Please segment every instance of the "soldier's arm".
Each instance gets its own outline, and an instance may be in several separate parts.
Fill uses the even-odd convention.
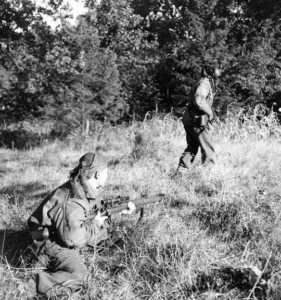
[[[80,202],[75,203],[77,202],[73,202],[68,204],[65,217],[68,225],[66,235],[66,239],[69,246],[75,246],[80,247],[88,244],[93,245],[95,244],[98,237],[100,233],[100,228],[102,224],[101,220],[94,218],[90,220],[87,220],[87,211]]]
[[[208,115],[210,119],[213,119],[213,113],[211,108],[207,102],[207,100],[206,100],[209,94],[211,88],[209,82],[205,80],[197,87],[194,97],[195,97],[195,104],[198,109]]]

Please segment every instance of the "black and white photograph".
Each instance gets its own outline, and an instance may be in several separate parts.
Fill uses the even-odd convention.
[[[0,0],[0,300],[281,300],[281,0]]]

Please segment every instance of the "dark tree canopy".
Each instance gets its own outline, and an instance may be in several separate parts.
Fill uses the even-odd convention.
[[[0,48],[0,108],[1,119],[10,122],[33,118],[51,118],[69,128],[83,126],[86,121],[96,120],[116,122],[142,116],[148,111],[157,109],[166,113],[172,109],[179,114],[183,110],[189,90],[198,78],[202,65],[217,66],[224,71],[219,83],[215,103],[217,112],[223,114],[228,104],[235,104],[253,106],[260,103],[273,104],[280,94],[281,64],[281,1],[258,0],[152,0],[148,1],[132,0],[103,0],[99,2],[92,0],[84,1],[88,11],[79,17],[78,21],[72,26],[66,18],[62,18],[61,26],[53,29],[44,21],[44,16],[53,16],[63,11],[65,16],[70,15],[61,0],[49,1],[48,9],[36,6],[32,0],[3,0],[0,4]]]

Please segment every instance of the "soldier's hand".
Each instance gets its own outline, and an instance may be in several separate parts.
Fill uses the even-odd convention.
[[[108,219],[108,216],[102,216],[100,211],[98,211],[98,212],[94,219],[96,223],[99,227],[103,226],[106,219]]]
[[[127,206],[128,205],[127,209],[121,211],[121,216],[122,214],[131,215],[136,209],[136,207],[134,203],[132,202],[128,202]]]

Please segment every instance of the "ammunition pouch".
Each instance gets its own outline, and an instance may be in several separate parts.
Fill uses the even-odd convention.
[[[193,127],[204,128],[208,125],[209,119],[208,115],[203,113],[196,108],[196,107],[191,106],[187,109],[189,110],[188,112],[190,121],[190,125]]]
[[[49,238],[50,234],[49,235],[49,231],[47,227],[43,228],[37,229],[31,231],[30,233],[31,239],[32,241],[36,240],[37,241],[43,241]]]
[[[208,115],[206,114],[202,115],[200,117],[200,127],[204,128],[208,125],[209,119]]]
[[[28,247],[29,250],[37,257],[39,256],[41,252],[44,247],[47,240],[51,240],[51,241],[56,239],[56,235],[54,231],[53,232],[51,227],[36,227],[38,228],[34,228],[30,229],[30,237],[31,243]]]

